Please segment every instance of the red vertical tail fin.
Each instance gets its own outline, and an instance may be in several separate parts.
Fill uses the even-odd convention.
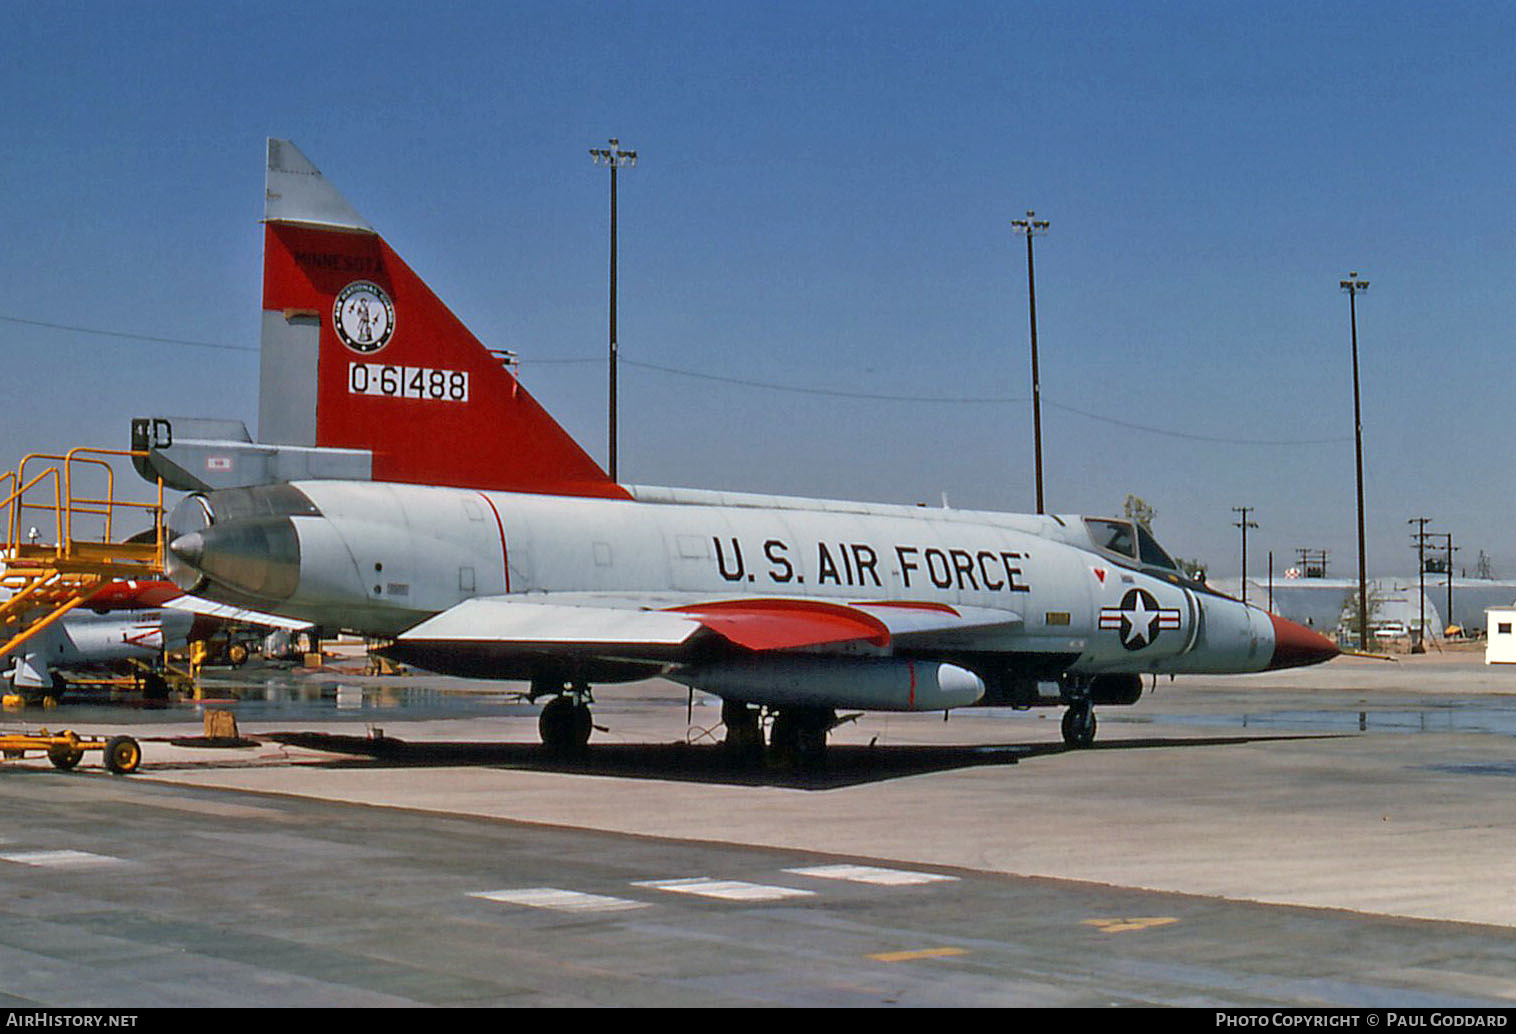
[[[484,347],[291,143],[270,139],[268,155],[259,439],[268,443],[371,450],[374,480],[599,497],[623,497],[627,495],[520,385],[500,356]]]

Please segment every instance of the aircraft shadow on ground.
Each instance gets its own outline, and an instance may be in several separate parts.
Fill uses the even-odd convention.
[[[1341,734],[1293,735],[1251,735],[1113,740],[1075,749],[1060,743],[1020,743],[954,746],[924,746],[832,745],[819,768],[803,768],[768,758],[743,763],[730,756],[720,744],[594,744],[578,755],[556,756],[535,743],[439,742],[412,743],[392,738],[375,739],[319,733],[274,733],[263,738],[285,745],[354,756],[315,763],[321,767],[450,767],[471,766],[509,768],[527,771],[744,786],[829,790],[953,770],[1014,765],[1024,761],[1091,752],[1137,750],[1164,750],[1296,740],[1340,738]]]

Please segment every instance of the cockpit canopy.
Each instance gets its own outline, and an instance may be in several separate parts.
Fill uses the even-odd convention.
[[[1085,517],[1084,522],[1092,543],[1096,549],[1122,562],[1181,576],[1185,573],[1142,525],[1125,519]]]

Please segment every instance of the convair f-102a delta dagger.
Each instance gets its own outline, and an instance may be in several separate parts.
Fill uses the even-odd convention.
[[[499,355],[483,347],[291,143],[269,141],[258,443],[237,424],[157,418],[134,422],[134,445],[150,449],[143,470],[191,493],[169,515],[169,574],[178,585],[200,596],[387,640],[389,655],[433,672],[528,681],[532,699],[546,698],[539,729],[549,748],[579,749],[590,737],[591,686],[661,676],[722,698],[727,742],[743,751],[762,747],[765,717],[773,749],[820,756],[839,710],[936,711],[977,705],[1066,707],[1063,736],[1075,746],[1095,739],[1095,705],[1131,705],[1141,696],[1144,673],[1250,673],[1326,661],[1339,651],[1319,634],[1223,595],[1186,576],[1145,528],[1117,518],[979,512],[624,485],[611,480],[523,388]]]

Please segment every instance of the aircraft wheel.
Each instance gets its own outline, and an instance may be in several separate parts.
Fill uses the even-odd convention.
[[[550,751],[557,754],[571,754],[584,749],[590,737],[592,722],[589,706],[566,695],[560,695],[551,700],[543,709],[539,718],[539,732],[544,746]]]
[[[167,680],[160,674],[156,672],[148,672],[143,681],[143,699],[152,702],[162,702],[167,700],[169,696],[169,686]]]
[[[828,729],[820,726],[806,725],[800,730],[796,750],[796,758],[802,768],[818,768],[824,763],[826,755]]]
[[[791,761],[803,768],[818,768],[825,760],[828,733],[835,723],[835,714],[831,709],[819,708],[782,710],[775,718],[770,733],[770,748],[781,762]]]
[[[763,746],[763,735],[760,710],[739,701],[723,700],[722,719],[726,729],[723,745],[729,756],[736,761],[746,761],[762,754]]]
[[[770,730],[770,746],[773,751],[781,754],[792,753],[798,741],[798,725],[795,714],[789,711],[780,711],[773,719]]]
[[[83,757],[83,751],[63,744],[56,744],[48,748],[47,755],[50,762],[57,768],[65,771],[70,770],[77,766]]]
[[[104,749],[104,765],[111,772],[117,774],[130,774],[136,770],[140,764],[142,755],[140,745],[132,736],[122,735],[108,739]]]
[[[1096,737],[1097,721],[1092,708],[1088,704],[1072,706],[1066,711],[1062,721],[1062,735],[1067,746],[1080,748],[1090,746]]]

